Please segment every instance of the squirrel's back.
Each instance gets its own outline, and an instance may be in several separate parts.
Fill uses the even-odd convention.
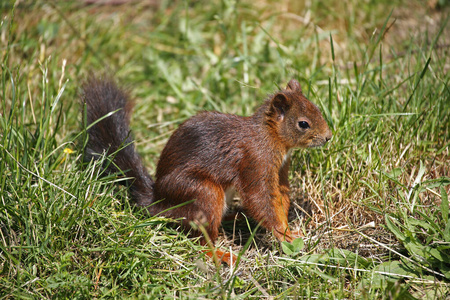
[[[137,206],[147,206],[153,202],[153,181],[143,165],[139,156],[136,151],[130,131],[129,126],[130,115],[132,108],[132,104],[127,93],[120,89],[112,79],[108,78],[97,78],[92,76],[83,84],[82,91],[82,100],[85,105],[85,111],[86,125],[88,129],[89,139],[85,149],[85,159],[89,160],[94,159],[99,159],[102,154],[108,155],[113,154],[114,162],[105,162],[104,167],[107,173],[123,172],[126,177],[132,178],[130,189],[131,195]]]

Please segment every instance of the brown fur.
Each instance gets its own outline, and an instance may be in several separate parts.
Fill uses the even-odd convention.
[[[147,207],[151,214],[159,214],[176,219],[183,218],[183,227],[191,229],[191,222],[203,226],[212,242],[216,240],[226,205],[225,192],[230,188],[234,188],[241,197],[243,209],[246,214],[273,232],[277,239],[291,241],[294,237],[288,227],[287,215],[290,204],[288,174],[290,160],[288,150],[297,147],[302,148],[322,146],[331,138],[332,134],[319,109],[304,97],[299,83],[295,80],[291,80],[285,89],[268,98],[257,110],[253,116],[245,117],[215,112],[202,112],[182,123],[170,138],[161,154],[154,183],[145,170],[132,144],[117,153],[114,159],[122,170],[129,170],[127,174],[133,177],[132,196],[138,205]],[[100,153],[108,149],[116,151],[119,147],[118,140],[130,144],[128,118],[131,108],[123,92],[110,80],[91,79],[84,86],[84,98],[87,108],[88,123],[92,123],[97,118],[119,108],[123,109],[115,120],[108,123],[107,118],[90,129],[90,138],[87,148],[88,158],[97,157],[91,153]],[[230,262],[230,254],[220,252],[223,261]],[[192,235],[201,236],[200,230],[191,230]],[[309,128],[301,128],[299,122],[306,122]],[[108,86],[108,93],[103,93],[104,86]],[[206,238],[201,239],[202,244],[206,244]],[[178,204],[183,206],[170,209]],[[193,202],[181,205],[192,200]]]

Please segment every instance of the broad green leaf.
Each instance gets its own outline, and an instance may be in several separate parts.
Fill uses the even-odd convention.
[[[403,170],[402,168],[395,168],[391,170],[392,171],[386,174],[390,176],[389,177],[396,179],[398,178],[398,176],[402,174]]]
[[[420,244],[418,240],[413,240],[409,238],[407,238],[403,243],[404,246],[408,251],[411,256],[415,258],[422,263],[424,262],[423,259],[427,260],[429,256],[428,252],[425,251],[425,247],[421,244]]]
[[[433,257],[444,263],[450,263],[449,258],[450,257],[443,252],[433,248],[434,249],[430,249],[429,252]]]
[[[292,255],[294,252],[294,247],[291,243],[284,241],[282,242],[281,243],[282,249],[285,254],[288,255]]]
[[[405,236],[403,234],[399,229],[391,220],[391,219],[390,215],[386,215],[385,220],[386,225],[391,232],[396,236],[396,238],[403,242],[405,240]]]
[[[436,233],[436,229],[435,226],[438,226],[434,223],[431,223],[423,220],[419,220],[411,217],[409,217],[406,221],[408,224],[421,227],[426,230],[428,231],[432,231],[429,233]],[[412,228],[411,227],[412,231],[416,231],[419,229],[417,228]]]
[[[399,278],[398,277],[394,275],[404,275],[414,277],[418,276],[412,265],[406,264],[403,262],[398,260],[394,260],[392,261],[388,261],[380,264],[373,269],[373,270],[378,272],[389,273],[385,275],[388,276],[394,276],[395,278]]]
[[[307,255],[300,258],[301,262],[302,261],[313,263],[317,263],[320,262],[323,257],[328,257],[327,255],[319,254],[310,254],[312,255]]]
[[[304,242],[302,238],[297,238],[293,240],[292,243],[294,251],[295,252],[300,252],[304,247]]]
[[[443,233],[444,241],[448,243],[450,243],[450,221],[447,221],[447,224],[445,228]]]
[[[447,279],[450,279],[450,270],[441,270],[441,271]]]

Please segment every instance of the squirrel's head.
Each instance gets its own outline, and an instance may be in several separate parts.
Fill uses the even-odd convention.
[[[273,96],[270,102],[266,115],[270,125],[276,132],[278,136],[288,148],[298,147],[302,148],[323,146],[327,141],[331,139],[332,135],[327,123],[318,107],[307,99],[303,94],[300,84],[297,80],[292,79],[288,84],[286,88]]]

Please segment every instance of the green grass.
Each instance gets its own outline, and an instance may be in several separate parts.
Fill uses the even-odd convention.
[[[157,7],[143,2],[134,5],[112,6],[87,6],[80,2],[2,2],[0,32],[1,65],[0,96],[0,298],[207,298],[406,299],[410,298],[445,299],[450,291],[450,231],[449,210],[450,162],[449,7],[444,1],[434,9],[419,1],[313,1],[161,1]],[[293,206],[308,213],[293,220],[292,226],[305,230],[306,238],[291,245],[276,243],[270,235],[259,231],[246,249],[245,240],[256,227],[240,224],[237,231],[227,224],[228,236],[220,238],[218,246],[240,253],[242,261],[236,270],[214,264],[199,253],[200,245],[167,225],[164,219],[146,216],[129,205],[126,189],[117,185],[118,178],[100,176],[99,163],[83,164],[82,155],[85,134],[78,102],[79,88],[90,72],[112,74],[131,92],[137,103],[131,122],[138,149],[152,174],[167,138],[182,121],[201,110],[215,110],[249,116],[266,95],[285,85],[291,77],[299,79],[308,98],[321,107],[335,135],[325,148],[295,152],[291,172]]]

